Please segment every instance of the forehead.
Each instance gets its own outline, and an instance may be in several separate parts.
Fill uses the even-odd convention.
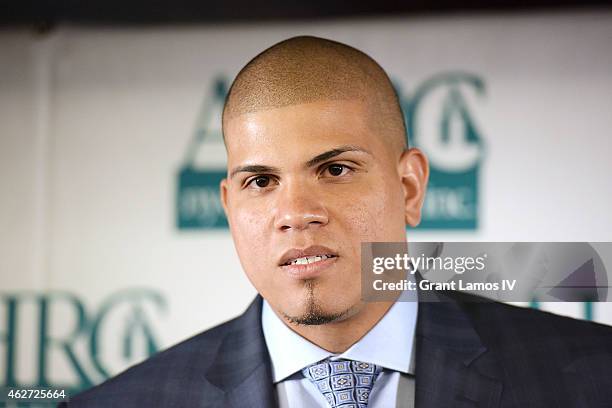
[[[370,151],[376,151],[383,147],[381,135],[377,134],[373,118],[367,103],[357,100],[326,100],[281,107],[243,114],[229,119],[225,127],[225,136],[228,153],[228,161],[233,162],[247,160],[267,159],[280,156],[286,159],[292,159],[306,155],[319,153],[323,150],[341,145],[355,145]]]

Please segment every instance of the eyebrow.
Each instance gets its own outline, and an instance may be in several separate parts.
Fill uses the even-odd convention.
[[[277,173],[281,170],[278,168],[269,166],[261,165],[247,165],[243,166],[239,166],[233,169],[230,174],[230,178],[231,178],[238,173],[242,172],[253,173]]]
[[[306,168],[310,168],[346,152],[359,152],[371,155],[371,153],[367,150],[356,146],[348,145],[344,145],[322,153],[307,161],[305,165]],[[230,178],[231,178],[238,173],[242,172],[255,173],[280,173],[280,168],[264,165],[246,165],[236,167],[231,171]]]
[[[318,155],[313,158],[306,163],[305,167],[308,168],[315,166],[320,163],[324,162],[343,153],[353,151],[365,153],[371,155],[370,152],[362,148],[356,146],[346,145],[324,152]]]

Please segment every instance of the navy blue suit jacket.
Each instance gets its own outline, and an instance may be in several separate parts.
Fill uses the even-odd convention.
[[[416,334],[416,408],[485,407],[515,408],[538,407],[612,407],[612,327],[561,317],[548,313],[491,302],[473,302],[474,298],[456,293],[441,295],[445,302],[419,304]],[[277,403],[272,381],[270,360],[261,328],[262,299],[258,296],[241,316],[195,336],[158,354],[99,385],[80,394],[69,401],[67,407],[275,407]]]

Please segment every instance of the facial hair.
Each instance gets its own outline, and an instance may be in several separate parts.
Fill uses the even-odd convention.
[[[308,291],[307,298],[307,308],[306,312],[300,315],[296,316],[289,315],[283,312],[283,316],[288,322],[299,325],[321,325],[343,320],[346,316],[350,314],[350,308],[341,312],[333,313],[324,311],[318,302],[314,293],[315,285],[314,280],[308,280],[306,283],[306,287]]]

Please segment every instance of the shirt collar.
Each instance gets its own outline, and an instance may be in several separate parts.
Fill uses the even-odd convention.
[[[278,383],[307,366],[329,357],[348,359],[372,363],[388,369],[405,373],[414,373],[414,337],[416,325],[418,302],[411,301],[407,302],[396,301],[383,317],[365,336],[343,353],[339,354],[334,354],[321,348],[302,337],[287,326],[272,310],[268,303],[264,299],[262,311],[262,327],[265,339],[272,361],[273,382]]]

